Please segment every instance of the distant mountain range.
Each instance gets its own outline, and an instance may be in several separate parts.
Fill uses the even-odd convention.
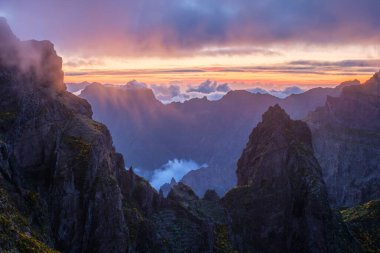
[[[190,159],[200,164],[205,164],[209,166],[188,172],[181,180],[191,186],[198,195],[202,196],[207,189],[214,189],[221,195],[234,186],[236,182],[235,170],[237,160],[241,153],[251,130],[259,121],[263,112],[271,105],[279,104],[295,119],[305,119],[309,112],[324,104],[328,96],[335,97],[339,96],[344,86],[359,85],[358,80],[344,83],[334,88],[315,88],[300,94],[294,94],[282,99],[268,94],[252,93],[242,90],[230,91],[218,101],[210,101],[205,98],[201,99],[192,99],[183,103],[176,103],[164,104],[156,99],[152,90],[147,88],[132,88],[103,86],[95,83],[87,86],[79,96],[89,101],[93,108],[94,118],[106,124],[109,128],[113,137],[116,148],[125,156],[127,164],[142,170],[145,176],[149,179],[154,171],[172,159]]]
[[[122,125],[130,135],[135,134],[144,141],[147,149],[141,161],[167,159],[162,156],[179,149],[175,155],[190,151],[200,159],[212,155],[217,164],[231,159],[209,148],[220,149],[230,155],[232,146],[222,141],[225,136],[229,142],[242,129],[254,119],[261,122],[244,138],[248,143],[237,157],[237,185],[220,198],[214,190],[206,191],[203,198],[199,198],[188,185],[172,180],[165,198],[163,190],[157,191],[145,180],[134,173],[134,168],[126,169],[123,156],[116,152],[109,130],[106,126],[92,119],[92,108],[88,102],[68,92],[63,82],[62,59],[56,54],[53,44],[47,41],[19,41],[4,20],[0,18],[0,132],[0,252],[124,253],[129,252],[160,253],[205,252],[320,253],[359,253],[380,252],[380,209],[378,176],[380,73],[363,85],[355,85],[344,88],[340,97],[328,97],[326,104],[308,115],[307,122],[293,119],[277,104],[266,109],[261,118],[244,107],[254,105],[279,101],[268,95],[253,96],[246,92],[231,92],[222,100],[215,102],[199,99],[183,104],[161,105],[148,89],[111,89],[98,85],[91,85],[86,88],[93,93],[104,113],[123,124],[126,116],[121,109],[128,108],[129,124]],[[230,180],[229,175],[215,174],[208,177]],[[336,211],[332,208],[356,204],[351,208]],[[166,146],[161,143],[171,136],[170,129],[175,135]],[[137,145],[140,151],[140,142],[138,138],[129,146]],[[209,173],[214,167],[210,166],[203,169]],[[111,95],[100,100],[99,95]],[[164,132],[156,131],[153,124]],[[199,151],[191,145],[199,145]],[[215,145],[208,141],[219,141]],[[238,107],[231,106],[233,101]]]
[[[380,198],[380,72],[374,75],[370,80],[359,86],[344,87],[342,94],[338,97],[328,97],[325,105],[310,113],[306,120],[312,131],[313,135],[313,141],[317,159],[319,160],[330,197],[331,204],[336,207],[344,207],[351,206],[374,199]]]

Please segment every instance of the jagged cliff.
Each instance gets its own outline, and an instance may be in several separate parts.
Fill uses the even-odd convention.
[[[238,186],[226,194],[222,201],[232,217],[235,240],[235,247],[241,252],[360,252],[359,246],[351,242],[351,238],[344,225],[339,224],[339,217],[330,209],[325,185],[322,179],[321,169],[313,153],[311,133],[305,122],[291,120],[282,108],[276,105],[263,114],[262,121],[253,131],[239,161],[237,170]]]
[[[207,189],[214,189],[218,194],[222,195],[236,184],[235,165],[242,152],[246,141],[252,129],[259,121],[263,112],[270,106],[279,103],[293,118],[302,119],[307,116],[308,112],[324,104],[327,95],[336,96],[340,94],[342,86],[334,88],[315,88],[298,95],[292,95],[285,99],[280,99],[267,94],[253,94],[247,91],[239,90],[231,91],[218,101],[209,101],[205,99],[194,99],[181,103],[173,103],[164,105],[155,98],[152,90],[144,88],[132,89],[126,89],[122,87],[113,87],[97,84],[90,84],[82,92],[80,96],[91,103],[94,113],[94,118],[106,124],[109,128],[114,138],[116,148],[128,159],[129,164],[143,170],[147,173],[159,168],[170,160],[177,159],[191,159],[200,164],[209,165],[189,172],[180,181],[191,186],[199,196],[203,196]],[[344,85],[357,85],[358,81],[345,83]],[[146,154],[151,154],[148,160]]]
[[[199,199],[192,189],[182,183],[173,184],[167,198],[153,189],[148,182],[134,173],[132,168],[126,171],[122,155],[115,152],[109,131],[105,126],[93,120],[91,107],[86,101],[68,93],[63,83],[62,60],[57,56],[52,43],[45,41],[19,41],[13,34],[4,20],[0,19],[0,115],[0,252],[9,252],[137,252],[151,253],[160,252],[260,252],[361,252],[346,230],[341,220],[330,209],[318,162],[313,156],[310,131],[304,123],[293,121],[276,105],[263,115],[263,121],[253,132],[238,165],[238,186],[220,200],[215,191],[207,191],[203,199]],[[352,232],[356,233],[356,220],[344,213]]]
[[[373,200],[361,205],[360,205],[347,209],[341,211],[344,222],[346,222],[351,233],[361,244],[366,252],[380,252],[380,200]]]
[[[87,101],[66,92],[63,81],[62,60],[57,56],[52,43],[45,41],[31,41],[21,42],[14,36],[5,21],[0,19],[0,117],[0,251],[23,252],[54,252],[53,248],[63,252],[175,252],[213,252],[228,245],[228,220],[223,208],[217,202],[185,198],[189,192],[179,194],[184,188],[172,190],[168,199],[159,194],[143,179],[135,174],[132,169],[126,171],[122,155],[115,152],[110,134],[105,126],[93,120],[91,108]]]
[[[2,144],[1,181],[3,192],[26,221],[31,230],[20,227],[18,233],[35,236],[58,249],[67,252],[125,252],[127,248],[128,229],[125,225],[122,202],[123,197],[117,182],[117,176],[124,167],[121,155],[115,152],[109,132],[104,125],[91,120],[91,106],[84,100],[76,97],[65,91],[65,86],[63,82],[62,59],[57,56],[51,43],[46,41],[31,41],[21,42],[13,35],[4,20],[0,20],[0,40],[2,41],[0,67],[0,139]],[[28,201],[33,203],[28,206]]]
[[[340,97],[328,97],[325,106],[319,108],[308,116],[307,122],[312,131],[314,148],[316,152],[316,156],[321,165],[331,204],[336,207],[348,207],[363,203],[373,199],[380,198],[380,73],[376,73],[370,80],[359,86],[353,86],[344,88]]]

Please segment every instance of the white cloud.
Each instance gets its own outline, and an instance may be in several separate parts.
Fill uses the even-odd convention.
[[[189,86],[184,92],[179,85],[173,84],[169,86],[165,85],[150,85],[150,87],[153,91],[157,99],[166,104],[173,102],[183,102],[190,99],[195,98],[200,98],[207,97],[208,100],[217,100],[223,97],[227,92],[231,90],[227,83],[219,84],[214,81],[207,80],[196,86]]]
[[[290,86],[292,87],[287,87],[281,90],[277,90],[273,89],[269,90],[266,90],[262,88],[256,87],[257,88],[248,89],[249,92],[254,93],[265,94],[269,94],[275,96],[279,98],[285,98],[293,94],[299,94],[305,92],[305,90],[297,86]]]
[[[215,81],[213,82],[209,80],[207,80],[195,87],[190,86],[187,90],[187,92],[196,92],[208,94],[215,92],[225,92],[225,93],[231,90],[229,87],[230,86],[226,83],[222,84],[219,84]]]
[[[200,165],[198,164],[194,161],[190,160],[174,159],[175,160],[170,160],[164,165],[160,168],[155,170],[151,178],[150,182],[153,187],[158,190],[162,185],[166,183],[170,183],[171,179],[173,178],[177,181],[178,181],[186,174],[190,171],[193,170],[198,169],[202,167],[207,167],[207,165],[206,164]]]
[[[195,98],[201,98],[205,97],[209,100],[212,101],[221,99],[224,95],[230,91],[231,89],[228,83],[224,83],[220,84],[215,81],[206,80],[197,86],[193,86],[189,85],[184,91],[182,86],[177,84],[147,84],[133,80],[122,86],[116,85],[106,85],[104,86],[119,88],[127,90],[130,89],[151,89],[158,100],[165,104],[168,104],[172,102],[183,102]],[[248,89],[246,90],[252,93],[269,94],[281,98],[285,98],[293,94],[299,94],[305,92],[305,90],[297,86],[290,86],[292,87],[287,87],[281,90],[277,89],[273,89],[267,90],[259,87]],[[85,87],[84,84],[88,85],[90,83],[83,83],[79,84],[68,84],[68,90],[76,95],[81,95],[79,89]]]
[[[72,92],[74,95],[79,96],[80,96],[82,92],[84,89],[80,89],[80,90]]]

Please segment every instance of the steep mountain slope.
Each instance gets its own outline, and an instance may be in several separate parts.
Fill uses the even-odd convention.
[[[262,117],[262,121],[253,131],[243,153],[238,162],[237,174],[238,178],[238,186],[227,193],[222,202],[230,213],[233,223],[233,229],[235,236],[235,246],[239,252],[356,252],[361,252],[359,245],[354,242],[345,227],[338,222],[338,218],[330,208],[325,185],[322,179],[321,169],[316,158],[314,157],[310,130],[304,122],[291,120],[284,110],[277,105],[268,110]]]
[[[380,252],[380,200],[374,200],[364,204],[356,206],[352,208],[346,209],[341,211],[343,219],[348,225],[350,232],[359,240],[366,252]]]
[[[312,130],[313,136],[314,146],[317,158],[320,162],[330,198],[330,202],[337,207],[347,207],[366,202],[370,200],[380,198],[380,74],[377,73],[368,81],[364,84],[359,86],[345,87],[340,97],[329,97],[324,106],[311,113],[308,117],[307,122]]]
[[[33,41],[21,42],[13,34],[4,20],[0,18],[0,112],[0,252],[55,252],[53,248],[63,252],[153,252],[212,252],[228,242],[228,217],[223,208],[217,203],[204,200],[183,198],[182,189],[176,191],[178,197],[164,198],[160,195],[143,179],[135,174],[132,169],[126,171],[122,155],[115,152],[110,134],[105,126],[91,119],[92,111],[88,102],[65,91],[63,80],[62,61],[57,55],[52,44],[46,41],[41,42]]]
[[[251,221],[260,222],[270,230],[284,234],[290,243],[289,249],[315,249],[316,245],[326,252],[338,252],[342,250],[360,252],[344,229],[328,207],[317,164],[311,154],[310,134],[301,123],[291,121],[277,106],[269,111],[281,111],[279,116],[263,116],[284,121],[290,128],[289,150],[296,152],[289,154],[288,165],[284,170],[292,173],[262,180],[254,177],[251,172],[239,169],[239,174],[252,178],[252,186],[236,188],[220,202],[216,192],[208,191],[203,199],[199,199],[191,189],[182,183],[174,184],[166,199],[154,190],[147,181],[135,174],[132,168],[126,171],[122,155],[115,152],[110,134],[105,126],[93,120],[91,108],[87,102],[67,92],[63,83],[62,60],[57,56],[52,43],[33,41],[21,42],[12,33],[4,20],[0,19],[0,107],[0,252],[57,252],[54,248],[62,252],[144,252],[148,253],[165,252],[231,252],[235,249],[260,249],[267,238],[257,240],[257,232],[247,233]],[[256,206],[255,197],[262,198],[261,193],[268,193],[256,209],[248,209]],[[285,223],[277,223],[279,214],[285,210]],[[279,252],[270,242],[264,252]],[[278,197],[271,192],[290,198],[273,203]],[[313,237],[309,236],[309,225],[314,225]],[[249,161],[250,154],[244,152],[243,156]],[[239,183],[245,184],[244,179],[239,176]],[[276,188],[284,185],[282,179],[289,183],[282,188]],[[244,158],[238,166],[245,166]],[[246,188],[250,193],[253,198],[246,195]],[[343,241],[348,248],[340,247]],[[270,126],[284,126],[279,123]],[[230,215],[222,204],[230,210]],[[284,241],[279,240],[280,247]],[[270,241],[273,234],[269,233]]]
[[[271,105],[278,103],[288,110],[292,116],[299,119],[305,117],[309,111],[324,104],[327,95],[338,96],[342,88],[319,88],[310,90],[302,94],[293,95],[283,100],[266,94],[252,94],[246,91],[231,91],[219,101],[209,101],[205,99],[194,99],[181,103],[175,103],[164,105],[154,98],[153,92],[148,89],[126,90],[93,84],[89,86],[81,93],[81,97],[85,98],[92,104],[95,119],[108,125],[112,134],[115,138],[115,145],[128,159],[132,166],[149,171],[159,168],[169,160],[176,159],[191,159],[200,164],[207,164],[208,168],[192,171],[183,178],[183,182],[191,186],[198,195],[202,196],[207,189],[212,188],[222,195],[236,184],[235,164],[243,149],[245,142],[251,130],[258,122],[262,113]],[[151,159],[146,159],[147,154],[151,154]]]
[[[2,45],[1,49],[0,114],[1,125],[0,132],[3,153],[1,165],[2,183],[3,190],[12,198],[16,207],[27,219],[28,225],[47,236],[57,249],[67,252],[104,252],[108,249],[117,252],[125,252],[127,248],[128,229],[123,225],[125,222],[122,207],[122,195],[116,181],[116,174],[120,167],[116,162],[122,159],[120,155],[115,153],[110,135],[105,126],[91,120],[91,108],[87,102],[65,91],[63,80],[62,61],[56,54],[52,44],[46,41],[40,42],[34,41],[20,42],[11,32],[4,20],[0,20],[0,30]],[[37,208],[31,207],[28,201],[32,201]],[[20,228],[23,233],[29,233]]]

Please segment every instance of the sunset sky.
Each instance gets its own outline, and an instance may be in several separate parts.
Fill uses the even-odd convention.
[[[380,20],[379,16],[380,0],[262,0],[258,1],[246,0],[97,0],[41,0],[37,1],[23,0],[1,0],[0,5],[0,16],[6,17],[15,34],[21,39],[51,40],[55,45],[58,53],[64,58],[65,82],[97,81],[104,83],[122,84],[134,79],[151,84],[197,84],[207,79],[228,83],[234,88],[262,87],[273,88],[294,85],[306,87],[335,85],[345,80],[357,79],[364,81],[380,68]]]

